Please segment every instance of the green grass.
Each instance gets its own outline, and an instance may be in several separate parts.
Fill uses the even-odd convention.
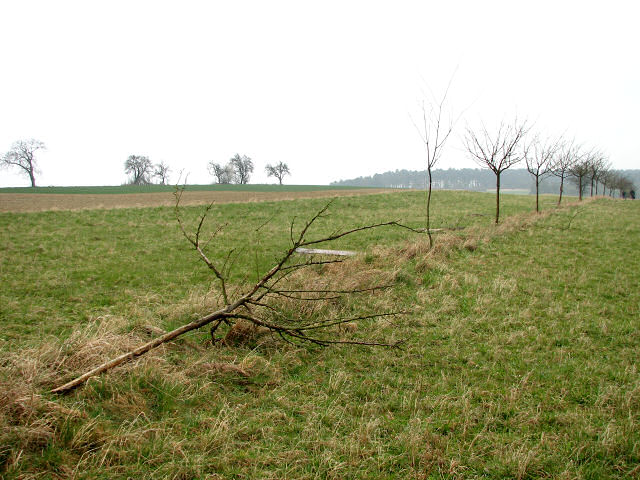
[[[63,335],[76,325],[105,313],[124,311],[140,297],[160,295],[168,306],[186,297],[192,289],[208,290],[212,281],[208,271],[193,252],[179,231],[172,208],[161,207],[148,209],[122,209],[73,212],[59,211],[22,214],[0,213],[0,227],[3,251],[0,267],[4,280],[0,294],[0,313],[4,324],[0,338],[13,341],[22,336],[24,331]],[[232,278],[238,282],[248,274],[251,279],[270,268],[277,255],[288,247],[290,223],[293,219],[300,226],[326,203],[326,199],[280,202],[215,205],[207,219],[211,228],[227,225],[211,247],[212,258],[222,261],[230,250],[236,248],[240,253]],[[317,235],[360,225],[397,220],[414,227],[424,226],[424,192],[366,196],[365,200],[354,197],[337,198],[328,217],[318,224]],[[438,192],[435,198],[434,226],[456,226],[491,222],[491,210],[494,196],[462,192]],[[397,242],[416,236],[401,229],[379,229],[333,243],[335,247],[363,251],[373,246]],[[529,201],[515,198],[504,202],[503,212],[507,215],[530,208]],[[184,209],[185,219],[193,225],[203,208],[188,207]]]
[[[279,343],[219,348],[204,347],[208,332],[198,332],[131,365],[116,370],[61,398],[45,393],[65,374],[76,372],[143,340],[137,327],[148,324],[170,329],[210,310],[218,298],[211,278],[178,232],[171,208],[0,214],[0,336],[0,397],[8,406],[0,411],[0,470],[7,479],[37,475],[86,478],[630,478],[640,472],[640,379],[638,372],[640,293],[637,277],[640,265],[640,207],[633,201],[598,200],[552,212],[555,197],[541,197],[546,214],[534,220],[532,196],[503,197],[504,225],[492,226],[494,195],[459,192],[434,192],[433,226],[467,226],[464,230],[436,237],[436,249],[429,253],[424,238],[399,229],[371,230],[334,245],[367,253],[346,266],[348,275],[392,275],[397,281],[393,291],[355,302],[353,308],[393,308],[412,312],[392,322],[363,322],[356,334],[407,339],[403,350],[356,348],[305,349]],[[299,225],[325,203],[325,199],[213,206],[211,224],[230,223],[213,245],[221,259],[229,248],[243,247],[233,279],[236,283],[265,269],[287,243],[291,218]],[[317,234],[377,221],[398,220],[415,227],[424,225],[424,192],[337,198],[329,216],[318,225]],[[248,371],[247,377],[217,368],[229,363]],[[185,218],[195,223],[199,207],[184,208]]]
[[[0,193],[30,193],[53,194],[128,194],[143,193],[172,192],[176,189],[174,185],[152,185],[91,186],[76,186],[68,187],[50,186],[33,188],[29,187],[10,187],[0,188]],[[299,192],[333,190],[348,190],[365,189],[369,187],[354,187],[319,185],[286,185],[264,184],[245,184],[241,185],[231,184],[208,184],[204,185],[187,185],[185,189],[189,191],[231,191],[264,192]]]

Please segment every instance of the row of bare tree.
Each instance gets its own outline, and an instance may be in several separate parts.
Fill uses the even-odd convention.
[[[553,175],[560,179],[558,206],[562,201],[564,183],[567,179],[576,183],[580,202],[588,188],[591,196],[598,194],[599,186],[603,186],[600,193],[605,196],[607,188],[611,194],[617,190],[622,195],[633,190],[633,184],[628,178],[612,170],[607,156],[601,151],[595,148],[589,149],[573,140],[567,140],[560,137],[544,137],[539,134],[533,134],[526,121],[520,122],[516,119],[512,124],[501,123],[496,132],[490,133],[484,125],[479,130],[467,127],[464,140],[467,151],[477,163],[493,171],[496,177],[496,210],[495,223],[499,221],[500,174],[515,164],[524,162],[529,173],[534,177],[536,194],[536,212],[539,212],[539,193],[540,183],[546,176]]]
[[[166,185],[168,181],[168,177],[170,170],[169,166],[163,162],[153,165],[147,156],[130,155],[125,162],[125,173],[131,175],[130,184],[139,185],[146,185],[152,183],[152,179],[157,179],[158,183],[162,185]],[[252,159],[245,155],[235,154],[225,166],[211,161],[207,166],[209,171],[216,179],[216,183],[221,184],[245,184],[249,183],[251,173],[254,171],[254,165]],[[290,174],[289,167],[283,161],[275,165],[266,165],[266,175],[276,177],[281,185],[284,177]]]
[[[633,182],[623,175],[611,169],[611,165],[606,155],[596,148],[589,149],[574,140],[568,140],[561,137],[545,137],[541,134],[532,132],[532,126],[526,121],[516,119],[509,123],[503,121],[495,131],[489,130],[484,124],[479,128],[466,127],[464,137],[464,145],[471,158],[482,167],[490,169],[496,176],[496,204],[495,223],[499,223],[500,209],[500,186],[501,174],[512,166],[524,162],[529,173],[534,177],[536,190],[536,211],[539,212],[539,192],[540,182],[549,175],[556,175],[560,180],[558,205],[561,204],[565,179],[569,179],[577,185],[580,202],[589,187],[591,195],[597,194],[600,185],[602,194],[618,192],[623,196],[628,193],[635,197]],[[420,124],[414,123],[426,148],[428,190],[426,211],[427,219],[427,230],[431,247],[433,243],[430,228],[430,208],[432,188],[432,171],[441,156],[444,145],[453,131],[457,119],[445,112],[444,107],[449,88],[448,86],[441,100],[432,102],[428,105],[422,102],[422,118]]]

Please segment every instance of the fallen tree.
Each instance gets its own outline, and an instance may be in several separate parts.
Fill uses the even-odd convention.
[[[181,232],[216,278],[224,304],[222,308],[164,334],[91,370],[50,391],[55,394],[67,392],[85,383],[88,379],[134,359],[163,344],[169,342],[186,333],[211,324],[212,345],[219,341],[214,334],[223,323],[232,328],[240,322],[249,322],[252,326],[268,331],[289,343],[306,343],[321,346],[340,344],[397,347],[402,341],[391,342],[369,339],[340,339],[317,333],[334,327],[357,321],[397,315],[403,312],[374,313],[352,316],[322,317],[292,316],[289,310],[282,307],[281,300],[300,302],[334,300],[345,295],[369,293],[390,287],[390,285],[377,285],[365,288],[339,289],[320,288],[302,289],[288,286],[287,280],[295,273],[311,267],[345,262],[345,259],[326,259],[314,256],[301,260],[295,255],[297,250],[336,240],[355,233],[376,228],[394,226],[408,228],[394,221],[366,225],[312,239],[307,239],[311,226],[326,215],[333,200],[322,208],[295,233],[295,218],[290,224],[290,246],[267,272],[260,277],[257,282],[235,295],[229,293],[229,276],[232,265],[233,250],[230,251],[221,265],[212,261],[206,253],[207,247],[222,230],[223,225],[214,230],[207,241],[203,243],[204,225],[213,204],[209,204],[201,214],[194,232],[189,233],[181,216],[180,202],[184,188],[177,188],[175,194],[175,216]]]

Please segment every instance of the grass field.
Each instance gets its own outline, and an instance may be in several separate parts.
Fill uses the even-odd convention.
[[[0,193],[52,194],[85,194],[90,195],[155,193],[172,192],[176,189],[174,185],[149,185],[92,186],[82,186],[60,187],[53,186],[32,188],[28,187],[10,187],[0,188]],[[230,191],[253,192],[294,192],[356,190],[365,190],[369,187],[332,186],[324,185],[287,185],[265,184],[205,184],[203,185],[185,185],[185,191],[201,191],[224,192]]]
[[[144,186],[129,186],[116,187],[60,187],[10,188],[0,189],[0,212],[28,212],[56,210],[107,209],[120,208],[141,208],[173,205],[175,201],[174,196],[175,186],[148,185]],[[188,185],[184,187],[182,205],[194,205],[212,203],[229,203],[292,200],[303,198],[319,198],[323,197],[363,195],[391,191],[386,189],[358,188],[323,186],[255,185]]]
[[[149,326],[168,330],[214,309],[221,301],[212,278],[181,236],[170,207],[17,213],[0,213],[0,472],[6,478],[608,478],[634,478],[640,473],[640,378],[638,371],[640,293],[637,277],[640,266],[640,204],[604,198],[554,210],[554,197],[542,197],[543,215],[530,214],[534,201],[530,196],[504,196],[502,225],[492,225],[494,195],[462,192],[435,192],[432,209],[435,227],[466,227],[438,235],[433,251],[423,236],[395,228],[372,230],[337,241],[334,247],[363,252],[342,265],[315,269],[312,275],[338,282],[394,281],[394,288],[369,297],[348,298],[342,307],[354,312],[404,310],[409,313],[391,320],[362,321],[355,330],[333,332],[339,338],[405,339],[402,349],[349,347],[305,348],[270,340],[225,347],[210,347],[207,330],[190,335],[96,379],[65,397],[50,395],[47,390],[149,338]],[[299,226],[328,200],[312,198],[286,202],[237,203],[213,206],[210,226],[229,223],[212,247],[212,255],[221,260],[232,247],[242,248],[232,279],[237,286],[264,272],[287,243],[292,217]],[[338,197],[314,235],[374,222],[397,220],[416,228],[424,225],[424,192]],[[183,212],[193,226],[201,207],[188,205]]]

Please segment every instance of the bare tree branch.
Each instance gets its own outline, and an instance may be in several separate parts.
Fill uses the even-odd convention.
[[[219,281],[225,305],[229,305],[229,299],[227,294],[226,279],[222,272],[206,255],[200,243],[200,235],[206,218],[213,205],[212,203],[206,206],[202,214],[194,237],[191,236],[186,230],[180,215],[179,205],[185,186],[176,189],[174,193],[176,200],[174,211],[178,225],[183,235],[192,245],[198,253],[200,257],[208,267],[214,274]],[[219,227],[212,235],[212,239],[220,231],[222,227]],[[210,239],[207,243],[211,241]]]
[[[277,298],[288,297],[286,302],[311,300],[318,301],[337,298],[343,295],[362,294],[392,287],[387,285],[351,289],[327,288],[321,287],[316,289],[277,287],[287,278],[309,266],[336,262],[312,261],[300,263],[288,263],[298,247],[332,241],[359,232],[384,226],[402,226],[396,222],[384,222],[355,228],[307,241],[306,236],[316,221],[325,217],[331,202],[327,204],[305,223],[298,233],[294,235],[294,222],[291,223],[290,233],[291,245],[268,271],[261,276],[253,285],[243,291],[239,289],[235,299],[228,295],[228,271],[225,266],[232,254],[228,254],[222,267],[218,267],[204,252],[200,243],[201,236],[211,205],[205,208],[199,219],[194,235],[188,232],[181,217],[179,206],[184,187],[176,189],[175,213],[180,230],[207,266],[219,280],[225,303],[224,307],[163,335],[131,351],[121,355],[52,390],[53,393],[63,393],[77,387],[92,377],[140,356],[152,349],[190,331],[211,325],[212,344],[217,341],[214,334],[223,323],[233,324],[233,320],[243,320],[258,328],[265,328],[290,344],[304,343],[322,346],[338,344],[351,345],[398,347],[402,341],[389,342],[365,339],[338,339],[315,335],[310,333],[350,322],[400,315],[405,312],[387,312],[340,317],[324,315],[320,313],[293,319]]]

